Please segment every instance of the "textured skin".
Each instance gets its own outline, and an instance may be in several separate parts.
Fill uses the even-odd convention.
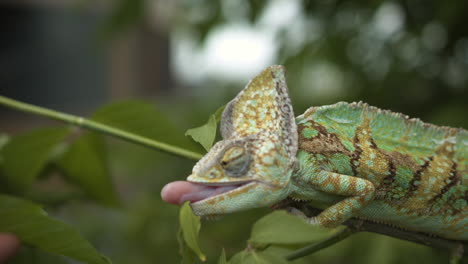
[[[222,214],[251,208],[271,205],[289,196],[296,199],[309,200],[316,206],[325,210],[320,215],[306,219],[309,223],[327,227],[335,227],[351,217],[359,217],[393,225],[409,230],[430,233],[451,239],[468,240],[468,214],[467,199],[468,195],[467,156],[468,134],[466,130],[431,125],[399,114],[381,110],[362,103],[338,103],[334,105],[311,108],[295,120],[293,114],[284,77],[284,69],[280,66],[271,66],[258,75],[228,105],[223,114],[221,128],[223,140],[217,143],[207,155],[197,163],[187,181],[216,185],[237,184],[242,186],[233,190],[192,204],[195,213],[201,215]]]
[[[352,215],[391,224],[410,230],[436,234],[447,238],[468,240],[468,213],[467,198],[468,194],[467,155],[468,134],[466,130],[430,125],[415,119],[409,119],[405,116],[376,108],[362,103],[355,104],[338,103],[334,105],[310,108],[302,115],[297,118],[299,137],[299,161],[302,169],[293,175],[293,181],[299,190],[296,195],[323,202],[324,211],[317,220],[323,226],[335,226]],[[317,194],[307,194],[304,185],[324,192]],[[353,196],[344,200],[339,197],[332,198],[333,194]]]
[[[244,184],[243,186],[224,194],[191,204],[194,212],[199,215],[223,214],[250,208],[268,206],[289,196],[291,174],[296,163],[296,156],[298,145],[297,128],[291,103],[288,94],[284,74],[284,68],[280,66],[271,66],[256,77],[227,105],[223,113],[221,123],[221,132],[223,140],[216,143],[212,148],[194,167],[192,173],[187,180],[191,182],[220,185],[233,184]],[[235,158],[237,151],[230,151],[241,147],[243,156]],[[233,166],[225,161],[233,159],[238,163]],[[232,167],[240,168],[238,172],[231,170]]]

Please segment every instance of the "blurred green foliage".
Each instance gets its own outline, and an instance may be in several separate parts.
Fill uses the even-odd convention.
[[[277,49],[275,63],[286,65],[288,80],[296,115],[313,105],[362,100],[372,105],[404,113],[436,124],[468,127],[468,121],[464,115],[468,110],[468,18],[465,14],[468,2],[459,0],[449,2],[435,1],[305,1],[296,1],[299,10],[294,19],[274,28],[274,38]],[[133,263],[178,263],[181,259],[176,235],[178,230],[178,207],[161,202],[159,193],[163,186],[170,181],[183,179],[190,173],[193,162],[157,152],[114,139],[97,139],[91,134],[79,130],[71,132],[63,143],[56,145],[55,136],[36,142],[39,159],[25,162],[34,152],[15,159],[29,165],[24,167],[8,162],[9,154],[2,153],[0,181],[0,192],[13,193],[41,204],[52,215],[69,223],[85,235],[98,250],[118,264]],[[159,102],[161,111],[154,108],[153,103],[129,102],[118,103],[103,107],[93,116],[95,120],[158,140],[201,152],[201,148],[183,136],[186,129],[202,124],[209,114],[232,98],[245,83],[242,79],[237,84],[206,79],[197,85],[222,92],[221,97],[213,98],[207,96],[197,102],[177,97],[168,102]],[[212,31],[229,23],[244,23],[252,27],[270,27],[263,24],[262,18],[274,2],[253,0],[233,3],[225,1],[169,1],[174,3],[165,5],[160,3],[158,12],[165,13],[167,32],[186,31],[202,46]],[[447,253],[420,245],[372,234],[358,234],[318,253],[292,263],[414,263],[415,259],[426,264],[447,262]],[[205,221],[201,227],[200,242],[209,263],[216,263],[223,249],[228,259],[240,259],[255,258],[267,261],[273,256],[282,256],[292,251],[284,246],[272,246],[256,256],[244,250],[254,223],[270,210],[264,208],[225,216],[221,221]],[[144,21],[145,1],[121,0],[103,28],[106,37]],[[29,185],[29,191],[17,192],[9,187],[15,171],[20,171],[27,184],[17,181],[20,186]],[[35,249],[25,246],[13,263],[30,263],[30,255]],[[55,259],[47,263],[65,261],[45,254],[43,259]],[[97,206],[96,202],[105,205],[121,205],[117,207]],[[12,136],[11,142],[26,135]]]
[[[28,201],[5,195],[0,195],[0,211],[2,216],[0,219],[0,225],[1,231],[15,233],[25,243],[54,254],[63,255],[86,263],[103,264],[111,263],[106,258],[98,253],[88,241],[84,240],[80,234],[67,224],[61,222],[48,217],[46,213],[38,206]]]
[[[372,105],[421,118],[426,121],[446,125],[466,127],[468,123],[459,113],[468,111],[466,100],[468,96],[468,34],[467,19],[462,10],[468,5],[466,1],[458,0],[448,3],[437,1],[341,1],[337,0],[321,1],[260,1],[252,0],[234,3],[227,1],[179,1],[171,24],[174,30],[183,29],[202,44],[210,32],[226,24],[246,24],[255,29],[267,28],[274,32],[274,44],[278,47],[274,63],[285,65],[288,71],[288,82],[297,115],[301,113],[310,106],[334,103],[338,101],[364,101]],[[298,7],[290,21],[282,22],[281,12],[272,12],[273,6],[278,4],[286,14],[294,2]],[[265,14],[269,11],[277,17],[266,19]],[[264,21],[275,22],[270,26]]]

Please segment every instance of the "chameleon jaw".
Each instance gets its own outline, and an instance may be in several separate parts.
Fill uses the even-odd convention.
[[[189,182],[186,182],[197,186],[193,192],[189,192],[181,196],[179,203],[181,204],[186,201],[191,201],[193,206],[197,204],[197,203],[208,202],[208,203],[212,200],[216,199],[220,196],[224,195],[228,195],[234,192],[240,192],[248,186],[258,183],[255,181],[244,181],[229,183],[207,183],[187,181]]]
[[[279,200],[284,199],[287,193],[282,187],[265,182],[256,180],[254,180],[238,185],[230,186],[229,190],[204,197],[203,199],[197,200],[191,204],[194,213],[199,216],[214,215],[221,215],[249,209],[267,206],[271,205]]]

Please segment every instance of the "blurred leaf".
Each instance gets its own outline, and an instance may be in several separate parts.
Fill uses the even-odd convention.
[[[67,224],[51,218],[38,206],[28,201],[5,195],[0,195],[0,210],[1,214],[0,221],[0,231],[14,233],[24,242],[48,252],[54,254],[66,256],[76,260],[94,264],[100,264],[111,263],[108,259],[97,252],[95,248],[86,240],[73,228]]]
[[[269,1],[253,0],[249,0],[248,2],[250,6],[249,19],[252,24],[256,22],[262,13],[265,8],[265,7],[268,2]]]
[[[197,39],[198,44],[202,45],[206,40],[209,35],[216,26],[223,24],[225,22],[225,18],[222,11],[222,5],[221,1],[204,1],[208,5],[204,8],[200,2],[194,2],[186,1],[192,6],[198,6],[195,8],[201,7],[202,9],[209,10],[210,15],[206,16],[202,16],[201,19],[203,21],[199,21],[195,24],[191,23],[190,28],[197,31]]]
[[[192,210],[188,202],[183,204],[180,210],[179,218],[183,239],[186,245],[197,254],[200,260],[206,261],[206,257],[202,252],[199,246],[198,241],[198,236],[201,225],[200,221],[200,217],[193,214]]]
[[[226,255],[224,248],[223,248],[220,256],[218,260],[218,264],[227,264]]]
[[[231,264],[240,264],[244,263],[244,259],[248,253],[249,252],[243,251],[240,252],[236,254],[230,259],[228,263]]]
[[[37,264],[51,264],[49,263],[58,264],[68,264],[68,262],[61,256],[50,254],[37,248],[25,245],[22,245],[19,251],[15,254],[13,258],[9,260],[8,264],[28,264],[32,263]]]
[[[10,138],[7,134],[3,133],[0,133],[0,150],[5,146],[10,139]]]
[[[7,134],[1,133],[0,136],[0,184],[1,184],[4,177],[2,173],[2,166],[4,162],[4,159],[2,155],[3,155],[2,151],[3,147],[7,144],[10,139],[10,138]]]
[[[217,125],[221,118],[223,110],[224,110],[225,106],[221,106],[223,107],[218,108],[216,112],[210,116],[206,124],[199,127],[193,128],[186,131],[185,135],[193,138],[193,140],[201,144],[207,152],[211,148],[213,144],[216,137]]]
[[[274,256],[267,253],[255,251],[253,250],[247,249],[241,252],[240,252],[234,256],[230,259],[229,264],[282,264],[286,264],[288,263],[285,259]]]
[[[45,165],[54,150],[64,138],[67,132],[67,129],[61,128],[45,128],[25,133],[11,138],[0,151],[0,155],[3,162],[3,169],[8,185],[15,190],[20,191],[29,187],[33,182]]]
[[[375,236],[370,239],[370,243],[368,247],[369,252],[368,253],[366,259],[368,263],[372,263],[387,264],[396,263],[399,261],[395,261],[394,247],[392,247],[392,242],[397,241],[389,237],[380,235],[381,236]],[[417,254],[415,249],[413,252]],[[402,251],[397,251],[400,252]]]
[[[299,249],[304,246],[300,245],[270,245],[264,250],[262,252],[271,256],[273,256],[276,258],[285,259],[285,255],[286,256]],[[311,263],[310,259],[309,259],[305,257],[304,258],[300,258],[293,261],[295,262],[289,262],[287,263],[302,264],[306,264]]]
[[[257,262],[255,263],[262,263],[269,264],[267,263],[276,264],[287,264],[288,262],[287,260],[283,258],[279,258],[273,255],[263,252],[256,252],[256,254],[254,254],[254,258],[255,257]]]
[[[102,138],[100,135],[87,132],[75,141],[64,154],[57,164],[65,171],[65,177],[78,185],[89,195],[97,201],[105,205],[112,206],[118,205],[119,201],[110,177],[107,166],[107,160]]]
[[[182,228],[180,228],[177,235],[177,239],[179,244],[180,253],[182,257],[182,259],[181,263],[184,264],[190,264],[194,263],[196,258],[196,254],[190,249],[184,239],[184,234],[183,236]]]
[[[110,16],[107,20],[103,27],[101,31],[101,38],[105,40],[113,37],[119,33],[125,31],[128,27],[136,24],[143,19],[144,4],[144,0],[121,0],[116,4],[114,5],[115,7]]]
[[[315,242],[330,236],[336,229],[330,229],[322,228],[308,224],[303,219],[289,214],[284,211],[276,211],[265,216],[257,221],[254,225],[252,229],[250,241],[255,247],[260,247],[269,244],[302,244]]]
[[[183,134],[181,130],[175,127],[171,120],[167,118],[157,110],[153,104],[148,103],[141,101],[132,100],[130,101],[119,102],[107,105],[99,109],[93,114],[92,119],[102,123],[108,125],[134,133],[145,137],[181,147],[192,150],[197,150],[197,146],[187,138]]]

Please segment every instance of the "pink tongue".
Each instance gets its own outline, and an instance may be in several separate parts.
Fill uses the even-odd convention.
[[[176,181],[165,185],[161,192],[161,196],[163,200],[169,203],[176,204],[181,204],[186,201],[196,202],[216,195],[222,193],[229,191],[238,187],[240,185],[218,186],[208,186],[200,184],[197,184],[185,181]]]

